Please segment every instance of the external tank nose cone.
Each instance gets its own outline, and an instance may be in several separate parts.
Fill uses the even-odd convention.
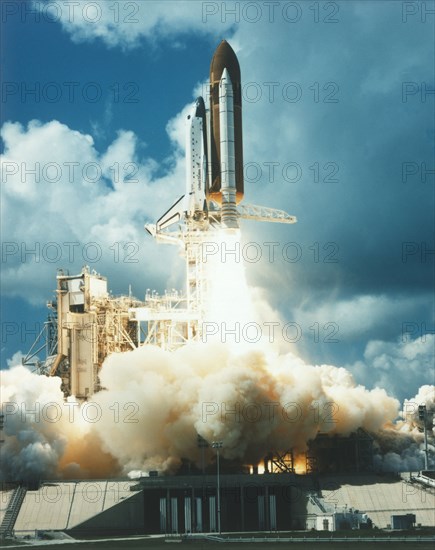
[[[213,56],[210,67],[210,80],[212,83],[220,80],[224,68],[228,69],[232,83],[240,83],[241,76],[239,63],[235,52],[226,40],[222,40],[222,41],[217,48]]]

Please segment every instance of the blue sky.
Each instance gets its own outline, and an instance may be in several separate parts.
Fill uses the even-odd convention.
[[[247,264],[248,280],[286,320],[298,323],[303,332],[297,350],[306,361],[348,367],[361,384],[386,387],[399,398],[412,397],[422,383],[434,383],[434,291],[434,255],[425,252],[434,249],[434,174],[434,141],[434,16],[429,13],[435,3],[384,1],[250,3],[218,2],[85,2],[67,7],[68,2],[2,2],[2,16],[2,234],[3,238],[2,279],[2,369],[17,351],[25,352],[32,343],[31,330],[45,319],[45,302],[52,297],[57,267],[78,272],[84,263],[83,251],[90,242],[99,244],[102,259],[89,265],[106,276],[114,293],[127,292],[129,282],[139,298],[149,288],[182,287],[182,263],[175,250],[157,245],[143,232],[143,223],[153,221],[184,192],[184,121],[186,110],[206,82],[212,53],[222,38],[227,38],[238,54],[244,87],[243,107],[246,202],[285,209],[299,218],[296,226],[244,224],[242,241],[258,243],[265,254],[260,262]],[[114,262],[113,247],[116,242],[137,244],[136,262]],[[114,181],[114,164],[138,168],[129,182]],[[102,178],[82,177],[83,164],[98,164]],[[44,181],[44,167],[61,166],[59,181]],[[32,175],[22,178],[22,169],[39,163],[42,176],[38,183]],[[53,262],[49,253],[48,242],[60,244],[61,260]],[[278,242],[272,263],[266,260],[266,242]],[[329,327],[338,327],[338,342],[328,342]],[[65,242],[78,243],[70,262]],[[36,258],[20,252],[39,246]],[[311,327],[317,322],[320,330],[318,342]],[[38,98],[29,92],[34,85],[39,86]],[[407,322],[412,334],[402,334]],[[77,162],[73,175],[66,169]],[[18,166],[17,174],[4,172]],[[288,249],[292,262],[282,255]]]

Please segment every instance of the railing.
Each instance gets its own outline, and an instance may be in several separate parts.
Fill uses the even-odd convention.
[[[0,536],[5,537],[12,536],[15,523],[17,518],[27,490],[23,487],[20,486],[14,489],[2,522],[0,526]]]
[[[309,497],[312,503],[316,505],[323,513],[327,513],[327,511],[324,505],[321,501],[316,495],[312,494],[308,496]]]
[[[435,542],[435,536],[431,535],[413,536],[408,535],[388,536],[345,536],[326,536],[322,534],[321,536],[304,536],[292,537],[280,536],[276,537],[266,536],[236,537],[227,535],[223,536],[205,534],[200,536],[199,534],[183,537],[188,540],[204,540],[223,543],[270,543],[277,542],[282,543],[286,542],[293,543],[306,543],[310,544],[317,543],[345,542],[350,543],[367,543],[404,542],[408,543],[417,542]]]
[[[413,480],[423,484],[430,487],[435,488],[435,479],[433,479],[427,476],[422,473],[419,473],[418,475],[412,478]]]

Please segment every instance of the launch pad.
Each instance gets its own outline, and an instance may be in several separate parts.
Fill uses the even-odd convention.
[[[314,532],[316,537],[341,530],[347,531],[346,537],[355,536],[361,542],[361,530],[386,529],[403,528],[393,524],[395,520],[409,520],[413,515],[409,528],[433,528],[434,496],[433,490],[408,476],[364,474],[358,475],[299,476],[294,474],[266,475],[222,475],[220,488],[221,516],[221,533],[266,533],[284,538],[287,531]],[[15,536],[32,538],[43,532],[63,532],[74,538],[125,536],[137,534],[158,534],[168,537],[187,536],[201,533],[218,534],[216,477],[211,475],[197,476],[184,476],[146,477],[135,480],[124,479],[98,480],[40,481],[39,487],[2,487],[1,498],[9,511],[16,500]],[[5,528],[8,517],[0,509],[0,525]],[[414,535],[424,535],[425,530],[417,530]]]
[[[199,96],[186,120],[186,170],[185,193],[154,223],[147,223],[144,228],[159,243],[176,245],[185,257],[186,286],[182,293],[174,290],[161,294],[149,291],[140,299],[133,297],[130,290],[126,295],[115,297],[110,294],[106,278],[85,266],[79,274],[73,275],[59,270],[55,299],[48,304],[51,310],[48,320],[23,362],[41,374],[60,377],[64,398],[74,398],[81,404],[103,389],[100,374],[104,361],[115,354],[131,352],[147,346],[155,346],[167,352],[174,352],[190,343],[206,343],[204,326],[210,321],[217,323],[223,321],[210,305],[214,286],[221,276],[218,301],[226,298],[240,273],[215,273],[227,267],[224,260],[211,266],[207,263],[207,250],[210,245],[220,248],[228,237],[240,244],[239,220],[294,224],[297,219],[285,211],[244,203],[242,108],[240,67],[236,55],[225,39],[217,48],[211,61],[209,105]],[[368,472],[373,470],[373,437],[357,423],[344,437],[337,435],[333,425],[323,431],[321,422],[314,422],[308,435],[299,441],[288,425],[279,427],[279,436],[275,440],[271,435],[276,425],[271,427],[261,454],[253,443],[244,456],[257,463],[248,465],[254,474],[261,468],[266,474],[335,473],[342,471]],[[235,311],[235,317],[243,315],[249,298],[243,303],[234,292],[225,309]],[[192,448],[174,455],[181,462],[188,456],[186,462],[189,472],[195,470],[195,444]],[[210,444],[219,430],[225,431],[222,422],[218,429],[208,430],[205,445]],[[190,443],[202,431],[197,425],[188,435]],[[241,474],[247,466],[240,460],[234,471]],[[165,461],[166,450],[157,454],[159,460]],[[252,370],[249,382],[255,381],[256,371]],[[294,382],[291,377],[284,381],[291,386]],[[209,464],[213,464],[213,455],[208,453]],[[246,423],[239,431],[250,431]],[[45,349],[45,359],[37,358]],[[223,461],[223,472],[230,465]],[[317,398],[310,394],[311,403]],[[289,421],[299,422],[300,417]],[[178,473],[183,473],[183,464]]]
[[[230,461],[208,452],[208,466],[203,459],[202,467],[181,455],[177,475],[164,475],[159,471],[135,481],[104,480],[43,482],[39,488],[14,487],[8,496],[9,529],[24,532],[39,529],[64,530],[75,536],[115,533],[158,533],[166,535],[244,531],[323,530],[366,528],[373,522],[386,529],[392,513],[413,511],[419,523],[429,525],[433,515],[433,491],[427,506],[421,506],[420,493],[397,476],[386,479],[373,473],[373,437],[359,428],[345,437],[318,432],[307,443],[307,451],[295,457],[289,435],[279,450],[273,448],[256,464],[245,465],[240,461]],[[220,243],[223,234],[238,237],[240,219],[293,224],[296,218],[281,210],[244,204],[241,86],[240,71],[237,58],[228,43],[223,41],[213,56],[210,73],[210,105],[206,108],[203,98],[198,98],[187,120],[186,153],[186,193],[153,224],[146,224],[145,229],[159,242],[178,246],[184,255],[186,268],[186,292],[171,291],[163,294],[147,291],[142,300],[128,295],[113,297],[108,290],[107,279],[86,266],[76,275],[58,271],[56,297],[49,305],[51,312],[43,330],[22,362],[42,374],[60,377],[65,398],[72,396],[82,403],[103,389],[99,374],[105,359],[113,354],[130,352],[144,346],[156,346],[170,353],[189,343],[203,341],[203,327],[208,311],[211,278],[203,251],[209,243]],[[51,488],[60,488],[60,497],[42,498]],[[199,437],[198,443],[203,452],[208,442]],[[45,349],[46,358],[39,360],[38,355]],[[109,487],[115,487],[116,495],[109,495]],[[348,480],[337,475],[348,472]]]
[[[35,368],[41,374],[60,377],[65,398],[72,396],[80,402],[86,401],[103,388],[98,375],[107,356],[153,345],[171,353],[188,342],[204,342],[204,322],[209,314],[211,283],[218,277],[206,263],[206,250],[211,243],[218,247],[227,236],[239,241],[239,220],[244,219],[266,222],[293,224],[296,218],[281,210],[244,204],[242,108],[240,67],[235,53],[226,41],[222,41],[212,59],[210,70],[210,102],[207,108],[203,98],[199,97],[186,121],[186,192],[153,224],[145,224],[146,229],[158,242],[179,246],[185,258],[186,272],[186,292],[171,291],[163,294],[147,291],[143,299],[134,298],[131,294],[115,297],[108,292],[107,279],[85,266],[78,275],[58,271],[56,297],[49,305],[51,312],[47,323],[22,363]],[[344,470],[369,471],[372,463],[372,438],[360,429],[349,438],[329,438],[320,433],[299,461],[299,470],[307,473]],[[291,440],[281,449],[271,449],[261,466],[265,472],[294,474],[297,470]],[[36,357],[45,349],[46,358],[41,361]],[[244,465],[239,463],[237,472],[242,472]],[[258,464],[252,464],[252,471],[258,471]]]
[[[198,98],[186,122],[186,193],[154,224],[146,223],[145,228],[158,242],[179,246],[185,258],[186,270],[186,289],[185,293],[174,291],[162,295],[148,291],[142,301],[129,296],[112,297],[108,292],[106,278],[85,266],[80,274],[72,275],[59,271],[57,278],[56,299],[48,304],[52,313],[32,348],[23,360],[24,365],[34,367],[39,373],[61,377],[65,397],[74,396],[79,400],[85,400],[101,389],[99,372],[106,357],[113,353],[130,351],[144,345],[155,345],[170,352],[189,342],[203,342],[203,328],[208,305],[209,285],[212,274],[206,270],[204,248],[210,243],[220,243],[224,234],[239,235],[239,219],[290,224],[296,223],[296,218],[281,210],[242,203],[244,195],[243,166],[243,143],[240,69],[236,54],[224,39],[216,50],[210,65],[210,103],[207,109],[202,97]],[[46,357],[42,360],[34,359],[45,349]]]

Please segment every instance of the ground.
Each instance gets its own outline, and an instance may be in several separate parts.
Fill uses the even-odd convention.
[[[332,540],[325,542],[314,540],[322,535],[318,533],[299,533],[292,535],[300,539],[305,536],[307,540],[303,542],[268,542],[261,540],[257,532],[256,540],[248,539],[239,543],[228,543],[223,547],[227,550],[238,550],[247,549],[253,546],[267,548],[267,550],[281,550],[289,546],[293,550],[308,550],[312,548],[318,550],[371,550],[374,546],[372,540],[364,540],[364,537],[372,537],[371,533],[356,533],[346,535],[353,540],[345,541],[333,540],[339,535],[342,539],[344,534],[334,534]],[[89,540],[77,542],[71,542],[73,550],[93,549],[98,550],[115,550],[130,549],[161,550],[170,547],[174,543],[179,543],[185,548],[189,546],[197,550],[203,549],[212,550],[218,547],[222,549],[221,543],[198,540],[182,541],[178,538],[166,539],[159,537],[133,537],[120,539],[115,538],[99,540]],[[414,548],[418,550],[434,550],[435,531],[429,530],[424,532],[394,533],[382,532],[379,536],[386,537],[391,536],[392,541],[380,542],[375,543],[376,550],[390,550]],[[69,546],[69,541],[64,541],[57,543],[53,541],[40,541],[35,544],[29,543],[23,545],[28,546],[40,546],[47,547],[51,550],[59,550]],[[432,540],[421,541],[411,540],[403,542],[396,539],[404,536],[415,538],[419,536],[432,537]],[[1,546],[11,548],[24,547],[16,541],[2,541]],[[285,533],[286,539],[290,535]],[[270,536],[268,533],[263,536]]]

